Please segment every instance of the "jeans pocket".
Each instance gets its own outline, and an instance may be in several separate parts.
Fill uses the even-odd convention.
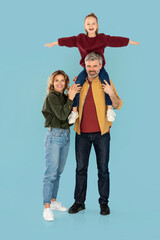
[[[63,132],[63,129],[57,129],[53,128],[51,132],[51,136],[54,137],[61,137]]]
[[[47,133],[44,140],[44,147],[47,148],[48,148],[48,147],[52,141],[52,137],[50,135],[48,131]]]

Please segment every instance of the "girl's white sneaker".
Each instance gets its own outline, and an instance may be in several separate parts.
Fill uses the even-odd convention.
[[[107,112],[107,118],[109,122],[111,122],[115,121],[115,116],[116,116],[115,112],[111,109],[110,108]]]
[[[78,112],[74,112],[72,111],[68,117],[68,123],[71,124],[75,123],[77,118],[78,118],[79,115]]]

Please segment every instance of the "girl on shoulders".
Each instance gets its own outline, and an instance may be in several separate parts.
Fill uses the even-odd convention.
[[[76,84],[80,84],[82,86],[86,79],[87,75],[84,62],[85,56],[91,52],[96,52],[100,54],[102,56],[103,60],[103,66],[100,72],[99,77],[103,85],[105,79],[110,85],[110,82],[108,74],[104,68],[105,64],[104,51],[106,47],[123,47],[128,45],[129,44],[133,45],[137,45],[140,43],[129,40],[129,38],[106,35],[103,33],[98,34],[98,30],[99,26],[98,23],[98,19],[94,13],[91,13],[85,17],[84,26],[85,32],[86,30],[86,34],[80,34],[77,36],[61,38],[58,39],[58,41],[52,43],[48,43],[44,46],[51,47],[52,47],[56,45],[70,47],[77,47],[80,53],[81,57],[80,64],[84,69],[78,76],[77,81],[76,79]],[[106,104],[108,107],[107,115],[108,121],[114,121],[115,119],[115,114],[113,110],[112,109],[112,103],[108,94],[105,94],[105,98]],[[73,110],[70,116],[69,117],[69,123],[74,123],[78,117],[77,107],[79,106],[79,95],[78,93],[74,101]]]

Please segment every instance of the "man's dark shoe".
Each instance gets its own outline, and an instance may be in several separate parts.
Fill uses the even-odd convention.
[[[78,213],[80,211],[85,209],[85,207],[84,203],[76,203],[76,202],[69,208],[68,213],[73,214]]]
[[[110,213],[110,208],[109,208],[107,203],[105,204],[100,204],[100,214],[103,215],[109,215]]]

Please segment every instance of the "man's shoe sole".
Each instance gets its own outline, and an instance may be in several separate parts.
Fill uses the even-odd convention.
[[[80,207],[79,210],[78,208],[76,212],[72,212],[72,209],[71,212],[69,208],[68,213],[72,214],[79,213],[77,212],[81,211],[85,209],[85,207]]]
[[[110,214],[110,210],[107,212],[100,212],[101,215],[109,215]]]

